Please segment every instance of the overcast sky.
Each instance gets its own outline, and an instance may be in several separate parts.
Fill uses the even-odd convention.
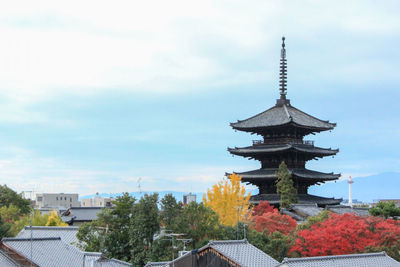
[[[169,190],[202,192],[223,177],[225,172],[259,169],[258,162],[228,155],[227,147],[250,145],[257,136],[233,131],[228,123],[254,115],[274,105],[279,96],[278,81],[281,38],[285,34],[288,63],[288,96],[293,106],[319,118],[338,123],[333,131],[306,137],[320,146],[340,149],[339,155],[308,163],[307,167],[319,171],[340,173],[344,175],[362,176],[390,171],[400,171],[400,112],[399,108],[400,60],[400,2],[395,1],[202,1],[66,1],[4,1],[0,7],[0,182],[20,191],[33,189],[38,192],[76,192],[82,195],[103,192],[137,191],[139,177],[142,190]]]

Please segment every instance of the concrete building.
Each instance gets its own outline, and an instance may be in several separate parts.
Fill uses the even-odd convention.
[[[183,195],[183,204],[186,205],[190,203],[191,202],[196,202],[196,195],[191,193]]]
[[[78,207],[80,206],[80,202],[78,200],[79,195],[77,194],[59,193],[37,193],[36,196],[36,208],[40,209],[45,208],[54,208],[58,210],[61,207],[67,208],[72,207]]]
[[[104,198],[99,195],[99,193],[96,193],[96,196],[92,198],[85,199],[81,199],[81,207],[111,207],[112,205],[113,198]]]

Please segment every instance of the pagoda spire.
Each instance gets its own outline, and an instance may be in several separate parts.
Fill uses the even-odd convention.
[[[287,80],[287,67],[286,58],[285,41],[285,37],[282,37],[282,47],[281,51],[280,68],[280,99],[282,100],[286,100]]]

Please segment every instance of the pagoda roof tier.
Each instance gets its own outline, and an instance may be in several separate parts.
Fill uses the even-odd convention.
[[[290,105],[289,101],[280,102],[278,101],[277,105],[265,111],[247,119],[234,123],[230,123],[231,127],[237,130],[256,133],[261,133],[265,132],[269,128],[273,128],[285,126],[289,126],[308,129],[310,133],[314,131],[317,132],[331,130],[336,126],[336,123],[331,123],[328,121],[324,121],[314,117]]]
[[[236,148],[228,148],[228,151],[232,154],[247,157],[258,158],[262,157],[266,154],[271,154],[284,153],[289,151],[293,151],[298,152],[304,154],[311,154],[316,157],[332,156],[338,153],[339,151],[338,149],[324,148],[316,147],[312,145],[298,144],[280,144],[278,145],[255,145],[247,147],[240,148],[234,147]]]
[[[301,204],[312,204],[316,203],[318,206],[322,206],[324,207],[327,205],[339,205],[342,200],[343,199],[328,198],[307,194],[298,194],[298,203]],[[257,194],[259,195],[254,195],[250,197],[250,203],[253,204],[258,204],[261,200],[265,201],[269,201],[270,204],[279,204],[280,202],[280,195],[278,194]]]
[[[253,182],[269,180],[276,180],[277,176],[276,175],[279,169],[277,168],[265,168],[261,169],[255,170],[245,172],[237,173],[236,174],[241,176],[243,182]],[[325,173],[306,169],[296,168],[288,168],[288,171],[294,176],[305,179],[310,180],[317,180],[316,182],[320,181],[337,180],[340,176],[340,174],[329,173]],[[231,174],[226,173],[227,176]]]

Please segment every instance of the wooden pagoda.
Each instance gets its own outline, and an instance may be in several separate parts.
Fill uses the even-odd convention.
[[[341,174],[326,173],[310,170],[306,168],[306,162],[310,160],[335,155],[340,150],[336,149],[315,147],[313,141],[303,140],[306,135],[317,133],[333,129],[337,124],[321,120],[306,113],[294,107],[290,104],[290,100],[286,98],[287,74],[287,66],[285,44],[285,39],[283,36],[280,64],[280,99],[277,100],[276,105],[265,111],[247,119],[230,124],[233,129],[260,135],[263,139],[254,141],[252,146],[237,148],[227,148],[231,154],[261,161],[261,169],[238,173],[242,178],[242,182],[250,183],[256,185],[259,189],[259,194],[251,197],[251,203],[257,203],[261,200],[266,200],[275,205],[279,205],[280,197],[276,192],[276,174],[279,164],[284,160],[288,168],[298,192],[299,203],[315,203],[321,207],[328,205],[340,204],[341,199],[327,198],[311,195],[307,192],[309,186],[323,183],[327,181],[337,180]]]

